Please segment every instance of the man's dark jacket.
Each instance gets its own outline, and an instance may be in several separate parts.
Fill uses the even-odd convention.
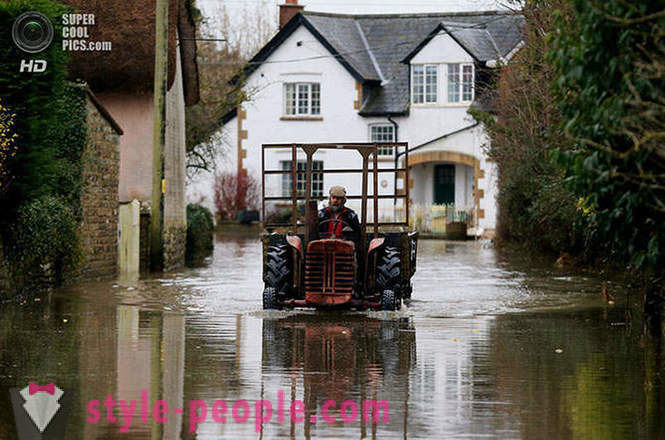
[[[341,214],[335,218],[330,207],[322,208],[318,213],[319,231],[319,238],[330,238],[333,233],[339,238],[343,238],[352,241],[358,245],[361,233],[361,228],[357,214],[350,208],[343,208]]]

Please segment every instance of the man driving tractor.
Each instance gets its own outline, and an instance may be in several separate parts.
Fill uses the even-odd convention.
[[[320,238],[341,238],[354,242],[357,247],[361,234],[361,228],[357,214],[351,209],[344,206],[346,201],[346,189],[342,186],[332,186],[329,191],[329,206],[322,209],[318,212],[319,232]]]

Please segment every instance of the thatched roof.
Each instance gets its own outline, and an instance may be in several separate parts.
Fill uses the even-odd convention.
[[[112,50],[108,52],[70,52],[71,60],[68,67],[71,80],[84,79],[95,92],[111,91],[148,92],[153,91],[155,28],[155,0],[130,1],[124,0],[62,0],[81,13],[91,13],[95,15],[95,26],[89,26],[90,41],[112,41]],[[189,6],[190,0],[169,0],[169,43],[168,88],[172,85],[175,75],[176,47],[180,50],[186,105],[197,103],[199,96],[198,75],[195,40],[189,40],[196,37],[195,25]],[[176,28],[180,39],[180,44],[176,45]]]

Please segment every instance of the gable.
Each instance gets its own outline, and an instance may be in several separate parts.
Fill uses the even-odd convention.
[[[410,61],[411,64],[439,63],[443,62],[456,63],[469,63],[474,61],[472,55],[467,51],[445,31],[442,30],[428,42]]]
[[[322,44],[325,48],[357,81],[363,83],[379,80],[375,77],[376,71],[367,69],[367,63],[361,63],[360,57],[349,57],[350,53],[343,53],[339,48],[341,39],[345,32],[350,32],[347,36],[348,41],[354,42],[355,53],[361,53],[365,48],[359,48],[354,35],[358,32],[348,26],[352,23],[343,24],[337,23],[334,27],[327,28],[320,23],[315,26],[301,12],[295,16],[251,59],[243,70],[243,75],[247,78],[264,62],[301,26],[306,28],[318,42]],[[322,28],[332,35],[338,35],[339,38],[324,37],[321,32]]]
[[[524,20],[522,16],[513,14],[501,14],[493,17],[484,17],[485,20],[474,22],[461,21],[457,18],[453,21],[448,19],[442,21],[428,34],[426,38],[411,51],[401,62],[408,63],[436,37],[442,32],[447,33],[454,40],[478,62],[486,63],[504,57],[522,41],[522,35]]]

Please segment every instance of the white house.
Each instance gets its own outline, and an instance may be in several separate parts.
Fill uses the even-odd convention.
[[[245,70],[247,90],[252,98],[224,117],[222,130],[229,154],[220,166],[248,173],[261,180],[261,144],[268,143],[360,142],[389,141],[409,142],[410,197],[414,205],[454,204],[456,209],[471,212],[479,230],[494,230],[496,219],[496,167],[484,155],[482,146],[488,142],[483,128],[466,111],[485,102],[487,94],[480,85],[487,82],[490,70],[510,58],[521,45],[523,18],[504,11],[403,15],[343,15],[303,11],[299,4],[282,5],[280,31],[251,60]],[[357,168],[362,164],[359,154],[330,151],[317,152],[313,168],[336,169],[351,165]],[[345,184],[350,193],[360,194],[360,180],[334,174],[314,175],[313,195],[326,195],[330,185]],[[291,152],[270,151],[265,158],[266,169],[291,169]],[[290,190],[290,175],[271,175],[266,181],[266,195],[277,195]],[[212,184],[210,178],[190,185],[190,196],[212,204]],[[380,192],[404,191],[404,181],[380,176]],[[380,167],[393,167],[395,151],[388,147],[379,152]],[[393,200],[380,205],[381,215],[393,209]],[[304,156],[298,159],[299,167],[304,167]]]

